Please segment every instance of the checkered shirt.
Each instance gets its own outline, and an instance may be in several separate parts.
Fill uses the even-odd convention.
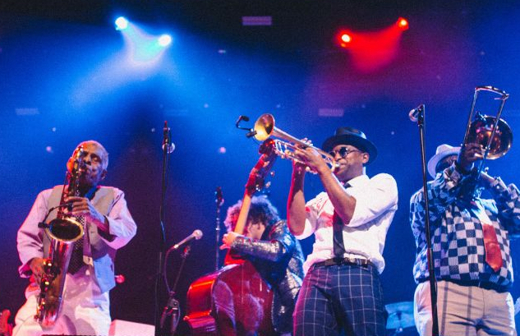
[[[507,186],[498,178],[493,182],[489,191],[494,199],[476,199],[484,210],[494,226],[504,263],[500,270],[495,272],[486,264],[482,225],[475,212],[470,208],[474,205],[457,197],[466,178],[452,166],[447,168],[432,181],[427,184],[430,212],[430,226],[435,274],[437,280],[450,280],[467,281],[476,280],[495,284],[505,287],[511,287],[513,280],[512,262],[510,251],[509,235],[520,233],[520,201],[518,188],[512,184]],[[416,242],[416,259],[413,269],[414,279],[419,283],[427,280],[429,276],[427,256],[427,248],[425,230],[425,214],[423,189],[419,189],[411,198],[410,205],[410,218],[411,226]]]

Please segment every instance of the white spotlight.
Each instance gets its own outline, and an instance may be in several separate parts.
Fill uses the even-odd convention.
[[[165,47],[171,44],[172,40],[172,38],[171,36],[167,34],[162,34],[158,39],[158,41],[159,45]]]
[[[115,20],[116,30],[123,30],[127,28],[128,26],[128,20],[125,18],[121,16],[122,17],[119,17]]]

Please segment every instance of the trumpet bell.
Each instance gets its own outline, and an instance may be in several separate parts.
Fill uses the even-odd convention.
[[[505,155],[511,149],[513,136],[511,128],[503,119],[499,119],[496,128],[495,134],[491,142],[490,139],[493,133],[493,128],[496,121],[496,117],[481,115],[471,123],[467,139],[467,143],[477,143],[481,145],[485,148],[489,143],[489,150],[486,158],[492,160],[497,159]]]
[[[258,141],[263,141],[270,137],[272,134],[275,127],[274,117],[270,114],[264,114],[260,117],[259,117],[255,123],[254,127],[255,135],[254,134],[255,139],[260,140]]]
[[[275,127],[275,120],[273,115],[266,113],[259,117],[255,123],[254,128],[254,138],[260,141],[263,141],[269,138],[279,138],[274,140],[274,146],[276,154],[283,158],[287,158],[297,162],[303,163],[294,154],[296,148],[312,148],[318,152],[329,166],[332,171],[338,166],[332,156],[322,150],[311,145]],[[312,171],[311,171],[313,173],[317,173]]]

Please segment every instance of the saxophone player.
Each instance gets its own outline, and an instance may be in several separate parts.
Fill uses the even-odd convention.
[[[66,193],[72,186],[58,186],[42,191],[37,197],[33,206],[18,232],[17,239],[17,246],[21,263],[19,270],[21,277],[30,277],[30,283],[25,292],[26,301],[16,314],[13,336],[39,336],[43,334],[63,334],[108,335],[110,323],[109,291],[115,286],[114,269],[114,259],[117,250],[127,244],[136,235],[136,225],[128,209],[123,192],[117,188],[98,185],[107,175],[108,153],[99,142],[91,140],[80,143],[67,163],[67,168],[71,177],[71,170],[76,167],[76,194]],[[60,306],[56,308],[45,307],[59,312],[50,323],[42,323],[42,319],[35,318],[36,312],[41,313],[42,277],[46,277],[49,271],[44,264],[52,253],[52,239],[48,229],[41,222],[51,223],[61,212],[78,220],[83,228],[83,235],[72,244],[70,260],[64,280]],[[81,165],[75,165],[75,158],[81,161]]]

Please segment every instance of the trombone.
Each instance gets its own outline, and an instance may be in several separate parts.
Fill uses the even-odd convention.
[[[275,153],[284,159],[290,159],[295,162],[304,163],[295,156],[294,152],[296,148],[311,148],[315,150],[320,154],[332,171],[337,168],[337,164],[334,158],[328,153],[301,140],[296,138],[285,132],[275,127],[275,120],[272,114],[267,113],[262,115],[256,120],[252,133],[257,140],[262,141],[273,137]],[[309,172],[316,174],[316,172],[308,169]]]
[[[510,150],[512,143],[512,132],[510,127],[504,120],[500,118],[505,102],[509,98],[509,94],[497,88],[490,86],[479,86],[475,88],[474,96],[468,120],[462,147],[469,143],[477,143],[481,145],[483,149],[483,153],[480,158],[481,160],[476,172],[477,180],[483,169],[483,164],[486,159],[490,160],[494,160],[503,156]],[[479,92],[486,91],[498,95],[494,100],[500,100],[500,104],[495,117],[481,114],[480,112],[475,112],[475,108]]]

